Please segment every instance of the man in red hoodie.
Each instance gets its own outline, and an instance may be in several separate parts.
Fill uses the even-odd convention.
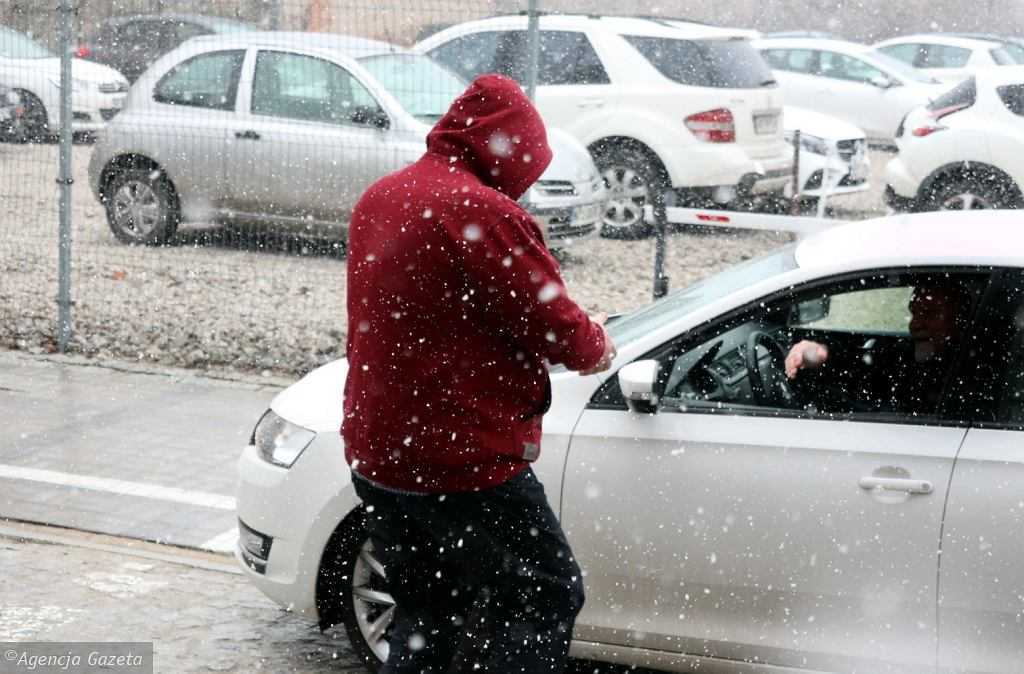
[[[540,452],[541,418],[550,404],[549,362],[588,374],[608,369],[616,352],[600,321],[591,320],[569,296],[535,221],[515,202],[548,166],[551,157],[542,120],[517,83],[497,75],[483,75],[470,85],[428,135],[426,153],[415,163],[374,183],[359,200],[350,223],[348,258],[348,361],[342,432],[355,487],[366,508],[368,533],[383,563],[396,605],[389,634],[390,653],[384,672],[562,672],[575,619],[584,601],[581,575],[562,530],[530,465]]]

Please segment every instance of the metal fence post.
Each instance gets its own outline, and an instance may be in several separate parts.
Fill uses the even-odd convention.
[[[538,0],[529,0],[528,9],[528,29],[527,38],[528,60],[526,78],[526,93],[531,101],[535,101],[535,95],[537,79],[539,56],[539,17]]]
[[[71,0],[61,0],[57,10],[61,68],[60,80],[61,86],[59,145],[59,176],[57,180],[59,187],[59,227],[58,320],[58,350],[62,353],[66,351],[72,335],[71,294],[71,236],[72,136],[72,103],[71,99],[72,79],[71,65],[72,53],[72,9]]]
[[[794,156],[792,173],[793,177],[792,197],[790,207],[790,215],[800,215],[800,199],[802,186],[800,183],[800,160],[801,138],[801,132],[798,128],[794,133],[793,138],[793,148]]]
[[[667,208],[675,205],[675,192],[669,188],[658,198],[654,200],[653,209],[653,214],[655,222],[655,259],[654,266],[653,299],[656,300],[667,295],[669,287],[669,279],[664,272],[664,263],[666,248],[666,242],[665,238],[668,218],[667,213]]]

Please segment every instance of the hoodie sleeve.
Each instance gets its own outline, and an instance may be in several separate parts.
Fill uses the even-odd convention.
[[[568,295],[556,261],[543,243],[540,231],[529,215],[511,201],[512,208],[500,209],[477,224],[447,225],[449,233],[460,251],[465,271],[478,287],[481,296],[479,301],[495,328],[508,333],[513,340],[552,363],[560,363],[573,370],[583,370],[597,365],[604,353],[606,333]]]

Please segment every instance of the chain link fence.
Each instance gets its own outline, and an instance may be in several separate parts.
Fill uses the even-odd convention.
[[[413,160],[422,152],[425,131],[465,82],[416,58],[415,45],[445,27],[489,16],[527,14],[528,0],[428,0],[419,2],[335,0],[74,0],[69,43],[59,42],[57,1],[5,0],[0,6],[0,82],[17,92],[16,124],[7,123],[0,146],[0,347],[42,351],[58,349],[60,144],[61,53],[72,53],[71,83],[70,246],[70,351],[93,356],[180,365],[300,373],[341,355],[344,347],[345,258],[343,222],[354,200],[373,179]],[[760,29],[819,28],[862,39],[902,30],[933,29],[926,18],[938,15],[935,0],[912,11],[911,5],[881,9],[844,1],[826,16],[806,2],[779,0],[712,8],[680,2],[654,7],[638,0],[609,4],[601,0],[550,0],[541,11],[673,16]],[[650,300],[654,241],[594,238],[557,240],[571,292],[591,310],[623,311]],[[785,234],[734,232],[716,235],[685,233],[672,238],[665,264],[675,287],[789,240]],[[585,68],[582,46],[541,43],[541,68],[557,74]],[[1021,22],[1022,9],[1008,0],[987,3],[1003,26]],[[462,47],[450,65],[473,64],[489,45]],[[547,175],[552,199],[579,177]],[[574,225],[561,210],[546,220],[549,234]],[[962,30],[985,30],[986,13],[975,13]],[[176,49],[173,63],[160,57]]]

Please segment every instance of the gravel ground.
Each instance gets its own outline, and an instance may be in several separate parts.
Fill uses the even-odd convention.
[[[86,169],[91,146],[79,143],[74,149],[72,288],[74,334],[69,350],[85,356],[211,370],[252,371],[292,377],[342,355],[345,337],[345,258],[333,245],[271,236],[241,235],[212,227],[185,227],[171,246],[138,249],[117,243],[108,230],[103,211],[89,190]],[[40,353],[56,350],[58,243],[57,192],[57,148],[52,145],[0,145],[0,347]],[[560,256],[570,294],[588,311],[624,312],[651,301],[655,240],[627,242],[593,238],[567,247]],[[723,230],[712,233],[676,232],[667,239],[666,270],[674,289],[791,240],[786,233]],[[841,218],[860,218],[881,213],[881,173],[887,156],[879,151],[873,158],[875,189],[835,201]]]

